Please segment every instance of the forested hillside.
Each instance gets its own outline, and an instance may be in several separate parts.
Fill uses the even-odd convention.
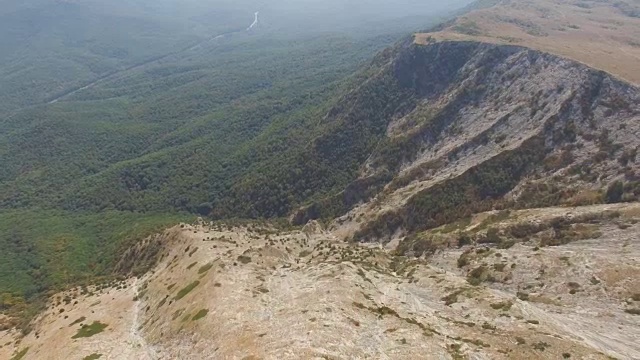
[[[5,0],[0,3],[0,66],[0,195],[0,289],[2,309],[17,313],[46,291],[110,275],[118,255],[132,240],[189,216],[204,215],[218,219],[284,217],[297,207],[338,191],[355,178],[359,167],[382,133],[381,126],[351,128],[348,132],[337,131],[344,122],[326,114],[375,72],[388,55],[381,54],[371,63],[372,55],[413,31],[429,27],[462,2],[445,6],[407,1],[393,6],[393,11],[383,11],[386,1],[369,5],[366,15],[343,9],[340,2],[323,4],[321,16],[310,11],[318,5],[311,0],[304,7],[278,2],[268,4],[251,1],[183,2],[118,1],[107,7],[99,1],[77,2],[38,0],[23,2]],[[360,143],[343,142],[347,134],[357,134]],[[256,11],[261,12],[257,26],[247,31]]]

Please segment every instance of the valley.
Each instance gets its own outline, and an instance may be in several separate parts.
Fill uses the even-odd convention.
[[[206,13],[198,2],[187,6],[177,23],[165,22],[169,4],[153,4],[151,22],[159,26],[183,26],[171,48],[155,47],[60,86],[28,87],[31,95],[14,102],[12,91],[0,92],[0,359],[453,359],[640,359],[640,96],[639,5],[633,0],[482,0],[445,13],[424,10],[424,19],[394,12],[429,5],[407,0],[391,8],[382,0],[361,13],[349,13],[339,3],[277,4],[262,8],[248,0]],[[95,13],[92,2],[73,8],[74,13]],[[210,26],[194,25],[221,18],[228,20]],[[66,5],[45,3],[63,14]],[[29,15],[44,5],[27,4]]]

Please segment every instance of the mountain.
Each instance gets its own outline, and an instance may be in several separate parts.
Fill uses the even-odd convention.
[[[387,98],[383,102],[387,113],[374,110],[380,116],[378,130],[383,134],[361,167],[358,178],[338,194],[303,208],[294,215],[293,222],[300,223],[328,215],[343,215],[338,221],[345,232],[360,240],[400,237],[461,219],[477,212],[498,208],[520,208],[565,205],[586,205],[603,202],[638,201],[637,126],[640,113],[638,86],[608,73],[586,66],[589,59],[541,51],[526,46],[529,39],[518,41],[514,36],[508,44],[486,41],[484,35],[460,35],[459,24],[511,11],[514,6],[524,11],[517,1],[503,4],[475,11],[429,33],[419,33],[396,48],[395,55],[384,60],[376,76],[369,79],[369,83],[342,100],[344,106],[356,106],[349,114],[365,114],[371,105],[358,100],[372,88],[398,96],[397,100]],[[599,6],[604,15],[621,6],[617,2],[614,6]],[[538,11],[549,3],[541,2],[528,6]],[[348,126],[371,128],[356,121]],[[543,38],[546,43],[555,43],[554,39]],[[536,19],[535,14],[528,13],[528,19]],[[628,18],[632,28],[636,18]]]
[[[359,194],[370,194],[373,184],[381,191],[375,198],[346,216],[343,220],[378,218],[364,226],[358,237],[366,238],[371,231],[374,239],[395,234],[399,228],[412,232],[438,226],[492,208],[520,208],[561,205],[585,205],[599,202],[638,201],[636,152],[638,145],[637,126],[640,113],[638,88],[600,71],[590,69],[576,62],[522,47],[469,42],[445,41],[427,45],[409,44],[386,68],[402,91],[408,91],[413,103],[390,113],[385,124],[386,135],[364,165],[360,178],[340,196],[354,204]],[[604,197],[607,187],[621,180],[624,190],[612,197]],[[443,61],[434,63],[436,57]]]
[[[295,39],[267,23],[264,36],[243,32],[205,42],[197,47],[106,76],[82,91],[66,93],[58,102],[30,107],[4,119],[0,142],[8,171],[0,178],[0,222],[7,230],[2,237],[4,273],[20,268],[20,278],[0,277],[4,331],[0,333],[1,353],[26,359],[43,357],[188,358],[480,358],[503,359],[540,358],[638,358],[640,248],[638,242],[640,89],[635,78],[637,62],[633,35],[640,26],[633,1],[480,1],[458,12],[458,17],[392,43],[393,35],[327,34]],[[157,233],[158,228],[197,215],[202,217]]]
[[[325,3],[324,13],[328,18],[344,20],[341,26],[325,24],[308,9],[317,8],[311,0],[307,9],[288,5],[284,2],[228,1],[116,1],[108,7],[102,1],[5,0],[0,3],[0,27],[5,35],[0,41],[0,204],[0,308],[11,313],[28,313],[46,300],[46,294],[79,283],[89,284],[110,274],[120,254],[136,240],[196,214],[227,218],[283,217],[310,199],[347,184],[359,166],[355,160],[338,172],[327,166],[309,183],[293,173],[286,184],[262,183],[287,166],[294,172],[304,161],[306,143],[325,131],[319,120],[335,100],[358,77],[349,77],[378,51],[393,43],[400,35],[437,21],[451,7],[410,1],[399,3],[393,12],[378,11],[386,2],[371,3],[368,11],[377,13],[366,19],[342,10],[339,2]],[[249,186],[262,200],[253,205],[243,200]],[[258,11],[258,23],[247,32]],[[308,25],[303,32],[297,26]]]

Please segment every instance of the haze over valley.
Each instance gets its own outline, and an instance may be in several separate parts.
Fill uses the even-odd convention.
[[[481,0],[477,1],[389,0],[159,0],[0,0],[0,359],[640,359],[640,129],[640,4],[635,0]]]

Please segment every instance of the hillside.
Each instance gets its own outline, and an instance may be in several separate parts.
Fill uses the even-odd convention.
[[[640,346],[634,339],[640,336],[637,312],[640,296],[632,291],[639,288],[638,204],[514,212],[490,224],[503,227],[517,226],[534,220],[543,223],[573,219],[573,224],[599,234],[597,238],[572,239],[563,247],[543,247],[543,239],[520,240],[510,248],[494,248],[479,244],[450,249],[429,259],[399,256],[376,246],[350,246],[313,223],[300,231],[282,232],[260,223],[236,227],[202,222],[174,227],[146,240],[122,258],[119,269],[124,270],[154,253],[160,260],[153,270],[140,278],[74,290],[52,296],[47,310],[34,322],[31,334],[15,344],[13,332],[0,332],[0,357],[20,353],[23,359],[102,358],[112,359],[235,358],[253,359],[348,358],[386,357],[396,359],[434,358],[547,359],[631,359],[640,356]],[[493,214],[481,214],[467,225],[469,229],[480,226]]]
[[[609,73],[586,66],[580,57],[573,59],[528,47],[469,38],[451,40],[440,36],[448,26],[480,14],[505,11],[520,2],[506,2],[472,12],[427,34],[420,33],[396,47],[392,56],[380,57],[378,72],[357,90],[342,98],[326,118],[344,122],[340,130],[370,128],[373,120],[378,133],[365,162],[360,166],[358,178],[337,194],[301,208],[291,217],[294,223],[303,224],[310,219],[340,217],[334,224],[342,236],[362,241],[400,239],[404,236],[466,218],[477,212],[500,209],[589,204],[638,200],[638,130],[640,91],[638,87]],[[361,138],[348,134],[344,143],[349,144]],[[383,104],[384,110],[371,105],[372,98]],[[374,98],[370,89],[377,89]]]
[[[348,183],[358,166],[355,160],[336,173],[326,166],[313,182],[302,184],[294,191],[253,185],[286,166],[300,164],[304,145],[324,129],[315,126],[337,94],[349,88],[349,76],[378,51],[408,31],[435,20],[440,15],[423,6],[421,16],[406,23],[395,21],[412,5],[410,1],[389,14],[359,20],[348,17],[349,29],[337,26],[331,33],[317,23],[303,31],[291,31],[311,15],[303,9],[248,1],[182,2],[178,11],[174,2],[118,1],[105,10],[99,1],[68,2],[49,0],[19,1],[5,0],[0,9],[0,27],[5,35],[0,42],[0,199],[0,307],[13,313],[42,301],[45,293],[110,276],[114,259],[135,239],[196,214],[209,215],[215,207],[217,217],[282,217],[308,199]],[[239,201],[248,187],[257,190],[264,204]],[[257,27],[246,32],[258,4],[261,14]],[[340,10],[335,4],[326,7],[327,16]],[[370,21],[378,24],[377,30],[369,34]]]
[[[460,17],[396,41],[399,23],[386,15],[356,23],[349,31],[326,33],[322,21],[308,23],[324,31],[291,33],[305,22],[295,16],[300,9],[261,20],[262,28],[246,29],[137,65],[95,77],[87,88],[67,87],[59,101],[28,106],[0,119],[0,249],[0,357],[30,358],[228,358],[251,359],[299,358],[578,359],[638,359],[640,245],[640,90],[638,86],[637,13],[634,1],[489,0],[477,2],[459,12]],[[366,33],[370,21],[390,27]],[[423,22],[437,22],[434,13]]]
[[[0,116],[8,116],[23,108],[40,105],[102,77],[179,51],[199,43],[213,36],[246,26],[251,20],[244,5],[216,7],[206,3],[186,2],[178,12],[170,3],[149,5],[143,1],[132,2],[114,1],[108,6],[95,0],[78,1],[34,0],[30,1],[4,0],[0,3],[0,31],[4,34],[0,40]]]
[[[363,228],[355,237],[363,240],[395,237],[437,226],[494,208],[519,208],[564,205],[583,205],[602,202],[630,201],[638,197],[637,158],[640,90],[634,86],[575,62],[526,48],[473,42],[453,42],[447,41],[424,46],[407,43],[398,56],[385,66],[386,76],[394,76],[394,86],[406,93],[410,103],[394,109],[385,119],[386,135],[361,169],[361,176],[341,194],[300,211],[294,219],[300,223],[321,213],[317,210],[338,205],[343,208],[358,205],[337,222],[346,229]],[[605,194],[614,183],[620,190]]]

